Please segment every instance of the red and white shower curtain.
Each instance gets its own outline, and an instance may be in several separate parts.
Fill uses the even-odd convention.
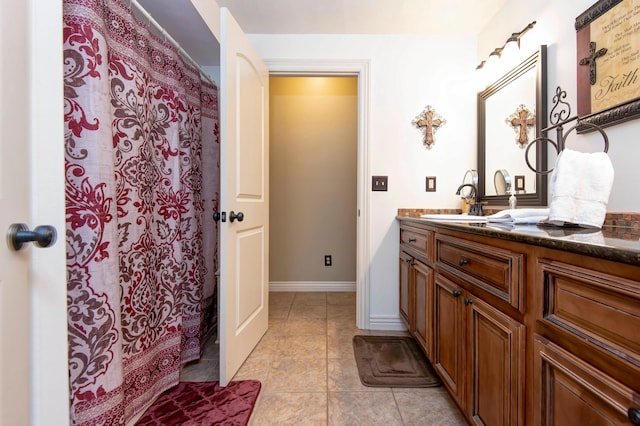
[[[219,170],[217,87],[202,81],[197,70],[185,63],[174,48],[152,34],[134,17],[129,7],[118,0],[64,0],[64,43],[66,184],[69,356],[71,423],[81,425],[125,424],[165,390],[178,383],[180,364],[200,357],[201,321],[204,299],[213,299],[216,230],[210,214],[216,206]]]

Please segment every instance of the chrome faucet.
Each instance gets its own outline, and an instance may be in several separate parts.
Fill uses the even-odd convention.
[[[468,215],[479,216],[483,216],[482,205],[479,198],[479,194],[477,188],[474,184],[467,183],[459,186],[456,192],[457,195],[460,195],[461,189],[465,187],[470,187],[471,191],[469,195],[470,197],[474,198],[474,203],[470,206]]]

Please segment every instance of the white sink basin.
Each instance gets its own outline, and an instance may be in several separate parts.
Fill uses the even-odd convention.
[[[420,216],[423,219],[443,221],[453,222],[476,223],[484,223],[488,221],[485,216],[476,216],[464,214],[428,214]]]

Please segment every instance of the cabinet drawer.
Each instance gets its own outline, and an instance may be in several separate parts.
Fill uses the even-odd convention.
[[[590,350],[603,351],[611,356],[630,362],[637,367],[640,366],[640,294],[640,282],[630,280],[572,265],[543,259],[539,259],[537,278],[543,282],[537,289],[543,292],[543,306],[537,309],[537,319],[562,334],[575,337]]]
[[[401,227],[400,232],[401,243],[413,249],[423,256],[429,261],[432,262],[432,238],[433,232],[431,231],[414,228],[405,227]]]
[[[638,402],[634,400],[635,391],[623,385],[579,358],[537,335],[534,344],[535,353],[534,376],[539,382],[535,384],[534,401],[534,425],[565,425],[578,424],[601,425],[616,425],[629,424],[627,413],[628,408],[638,408]]]
[[[479,287],[504,300],[519,310],[523,309],[522,297],[523,269],[524,255],[484,244],[472,242],[444,235],[436,235],[436,263],[440,270],[446,271],[461,278],[475,286]]]

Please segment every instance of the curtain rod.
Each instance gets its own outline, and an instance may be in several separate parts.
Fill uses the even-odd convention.
[[[135,0],[129,0],[130,5],[138,10],[161,34],[167,41],[174,45],[180,54],[198,70],[202,78],[217,87],[215,82],[203,69],[179,44],[139,3]]]

